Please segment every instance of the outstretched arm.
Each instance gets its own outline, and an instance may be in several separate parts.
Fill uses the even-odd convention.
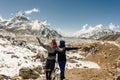
[[[66,49],[67,51],[72,50],[77,50],[79,48],[77,47],[66,47]]]

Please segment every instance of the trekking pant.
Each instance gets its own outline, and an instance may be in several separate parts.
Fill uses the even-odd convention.
[[[60,69],[60,76],[61,80],[65,78],[64,73],[65,69],[66,61],[58,61],[58,62]]]
[[[46,80],[52,80],[51,73],[52,75],[52,71],[46,71]]]
[[[46,80],[52,80],[52,76],[51,76],[53,69],[54,71],[55,64],[55,60],[48,60],[47,58],[46,64],[46,68],[45,66],[46,70]]]

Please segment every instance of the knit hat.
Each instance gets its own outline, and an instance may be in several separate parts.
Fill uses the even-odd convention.
[[[65,41],[64,40],[60,40],[60,43],[59,41],[60,46],[65,46]]]

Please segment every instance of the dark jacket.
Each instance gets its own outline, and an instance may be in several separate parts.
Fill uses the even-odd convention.
[[[76,47],[72,48],[63,46],[64,47],[60,46],[59,45],[58,56],[58,61],[66,61],[66,51],[73,50],[79,49]]]

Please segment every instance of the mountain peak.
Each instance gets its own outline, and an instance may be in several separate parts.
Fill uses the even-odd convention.
[[[47,21],[42,21],[44,22],[37,20],[30,20],[26,17],[24,12],[20,11],[16,14],[16,16],[9,20],[6,20],[6,22],[1,22],[0,25],[0,29],[4,29],[10,32],[17,34],[21,34],[22,35],[26,34],[31,35],[40,35],[46,38],[57,37],[61,37],[61,34],[60,34],[55,30],[51,28],[50,24],[47,23]]]
[[[15,22],[18,21],[16,22],[21,21],[19,22],[24,21],[28,21],[30,20],[26,17],[24,12],[20,11],[16,14],[16,16],[11,20]]]
[[[103,25],[102,24],[98,24],[100,25],[95,25],[97,26],[93,27],[86,25],[82,27],[84,28],[79,31],[73,34],[73,37],[86,38],[98,39],[99,38],[105,35],[117,34],[116,33],[116,31],[112,30],[108,28],[108,29],[103,28]]]
[[[15,15],[18,16],[24,16],[24,12],[20,11]]]

